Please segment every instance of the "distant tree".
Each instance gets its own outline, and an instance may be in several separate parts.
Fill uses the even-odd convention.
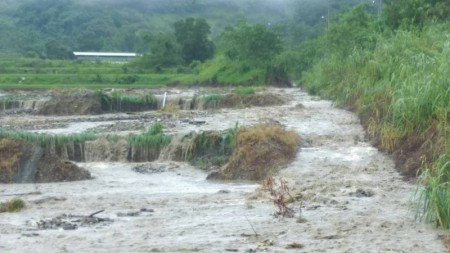
[[[241,22],[238,26],[226,29],[222,35],[224,53],[232,60],[237,60],[248,63],[254,66],[264,66],[270,63],[283,49],[281,40],[276,33],[268,28],[267,26],[259,24],[254,25],[250,25],[245,22]]]
[[[48,41],[45,45],[45,54],[48,59],[70,59],[74,58],[73,52],[68,48],[58,42],[59,41],[54,40],[50,40],[52,41]]]
[[[444,21],[450,19],[450,0],[383,0],[384,7],[383,8],[383,13],[384,19],[387,25],[394,29],[396,29],[402,25],[418,27],[422,26],[428,21]]]
[[[367,5],[362,5],[352,9],[352,10],[345,13],[338,18],[338,22],[331,24],[324,34],[325,44],[325,49],[332,52],[339,53],[344,56],[349,55],[355,48],[360,49],[373,49],[376,42],[375,36],[376,30],[374,16],[369,13],[367,9]]]
[[[214,53],[214,45],[212,41],[208,37],[211,32],[210,27],[206,20],[201,18],[187,18],[187,19],[178,21],[174,24],[176,41],[181,45],[183,58],[186,64],[190,64],[192,61],[197,60],[202,62],[213,57]]]
[[[178,44],[174,35],[169,33],[160,33],[153,36],[147,36],[145,40],[149,42],[151,48],[150,53],[145,55],[144,58],[148,58],[147,62],[150,66],[155,67],[159,66],[162,67],[168,67],[175,66],[179,65],[183,63],[182,53],[182,49],[180,44]]]

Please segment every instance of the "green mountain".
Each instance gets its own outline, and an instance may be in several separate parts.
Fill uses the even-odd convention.
[[[300,37],[309,32],[300,24],[305,24],[309,27],[323,24],[326,16],[332,11],[339,8],[343,5],[351,5],[364,1],[362,0],[225,0],[87,0],[3,0],[0,3],[0,52],[13,52],[33,54],[38,55],[45,51],[46,43],[58,44],[70,50],[89,51],[145,51],[147,46],[144,40],[145,35],[158,33],[170,30],[174,22],[187,17],[200,17],[206,19],[211,27],[213,37],[218,36],[226,26],[233,25],[244,19],[251,23],[261,23],[269,25],[282,25],[282,33]],[[298,29],[297,33],[286,30]]]

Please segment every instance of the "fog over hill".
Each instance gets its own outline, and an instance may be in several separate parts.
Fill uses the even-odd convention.
[[[270,25],[283,24],[285,31],[289,25],[305,23],[309,26],[313,27],[323,22],[322,16],[331,10],[338,9],[343,5],[353,5],[364,0],[125,0],[1,0],[0,5],[0,52],[18,52],[22,53],[33,52],[39,53],[43,51],[46,43],[53,40],[74,50],[82,50],[143,51],[146,46],[142,39],[146,34],[164,31],[170,31],[174,22],[187,17],[200,17],[206,19],[211,28],[213,38],[220,34],[226,26],[234,25],[241,20],[246,20],[251,23],[261,23]]]

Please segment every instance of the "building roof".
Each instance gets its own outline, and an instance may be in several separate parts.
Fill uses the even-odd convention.
[[[140,55],[136,53],[122,52],[119,53],[115,52],[74,52],[72,53],[76,56],[81,56],[100,57],[136,57]]]

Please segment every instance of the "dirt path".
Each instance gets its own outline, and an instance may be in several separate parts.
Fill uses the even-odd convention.
[[[272,89],[269,91],[282,95],[289,102],[283,106],[234,110],[223,110],[210,114],[195,114],[195,120],[207,122],[202,126],[178,123],[169,130],[173,133],[231,128],[238,122],[241,126],[261,122],[276,121],[297,132],[302,138],[302,147],[295,161],[279,173],[280,177],[287,179],[293,193],[302,193],[304,199],[293,207],[297,212],[295,218],[276,218],[272,215],[276,209],[258,188],[258,184],[245,182],[231,183],[209,182],[205,180],[207,174],[182,163],[163,162],[153,165],[161,168],[156,174],[140,174],[131,170],[134,164],[117,163],[113,164],[97,163],[79,164],[91,171],[95,179],[90,181],[67,183],[8,185],[0,185],[0,201],[6,200],[5,194],[39,191],[43,194],[22,197],[28,202],[28,207],[20,213],[0,213],[0,252],[235,252],[446,252],[439,236],[447,232],[436,230],[428,225],[414,221],[414,210],[409,203],[415,189],[413,185],[402,180],[389,157],[379,152],[366,141],[357,117],[351,113],[332,107],[330,102],[319,100],[295,89]],[[97,216],[114,220],[86,226],[82,226],[75,230],[36,230],[36,223],[42,219],[51,218],[65,214],[87,215],[101,209],[106,210]],[[304,245],[302,249],[286,249],[292,242]],[[303,221],[299,220],[300,208]]]

